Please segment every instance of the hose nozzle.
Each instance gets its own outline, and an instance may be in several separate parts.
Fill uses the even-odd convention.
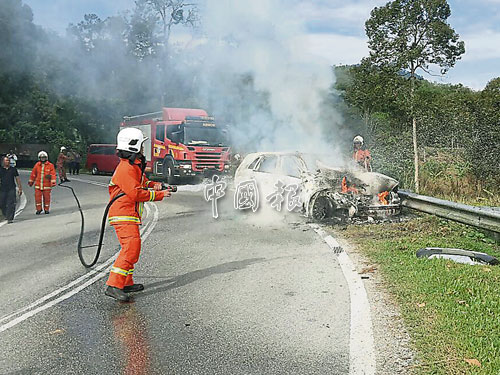
[[[177,192],[177,186],[175,185],[171,185],[164,183],[162,183],[162,190],[165,190],[171,192]]]

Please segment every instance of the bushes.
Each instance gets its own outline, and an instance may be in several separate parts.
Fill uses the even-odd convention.
[[[490,198],[500,191],[500,78],[496,78],[489,83],[483,91],[477,92],[461,85],[445,85],[419,80],[415,94],[415,112],[418,132],[417,137],[420,151],[421,181],[422,193],[439,196],[456,197],[464,196]],[[413,189],[413,152],[409,103],[404,96],[407,79],[400,73],[380,72],[376,70],[356,66],[348,67],[344,66],[336,68],[340,78],[335,88],[348,105],[348,113],[350,117],[357,116],[357,126],[353,126],[352,121],[346,125],[356,129],[363,128],[362,133],[368,141],[368,146],[372,152],[374,169],[398,179],[402,188]],[[379,87],[384,87],[384,96],[377,91]]]

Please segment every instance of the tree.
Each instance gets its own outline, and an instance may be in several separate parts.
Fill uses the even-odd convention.
[[[68,28],[68,31],[76,36],[80,42],[85,51],[90,52],[95,48],[98,40],[103,38],[102,33],[104,26],[104,22],[95,14],[84,14],[84,20],[80,22],[76,25],[70,24]]]
[[[343,98],[347,103],[360,109],[364,124],[363,133],[373,133],[376,125],[373,120],[374,113],[379,112],[390,112],[394,114],[404,112],[400,109],[405,107],[405,103],[400,92],[406,89],[406,82],[398,72],[386,66],[377,67],[371,64],[368,59],[363,59],[361,64],[346,67],[349,79],[343,81],[337,76],[337,88],[341,91]]]
[[[43,32],[33,23],[33,14],[31,8],[20,0],[2,0],[0,4],[0,72],[17,73],[23,73],[30,72],[36,65],[36,51],[40,36]]]
[[[470,157],[475,167],[474,172],[478,178],[491,180],[493,186],[498,186],[500,182],[500,76],[489,82],[481,93],[477,104],[478,122],[472,136],[470,137],[471,145],[469,149]]]
[[[197,7],[195,3],[191,3],[184,0],[136,0],[136,14],[139,10],[144,13],[143,19],[150,20],[150,15],[153,14],[155,18],[156,24],[160,29],[160,31],[147,36],[147,40],[158,40],[158,43],[161,48],[159,66],[162,71],[161,78],[161,104],[165,106],[165,90],[168,85],[167,83],[170,61],[170,54],[169,47],[172,29],[176,25],[181,25],[194,27],[199,20]]]
[[[198,12],[195,4],[186,2],[185,0],[140,0],[136,2],[138,7],[142,5],[147,6],[157,14],[159,24],[160,24],[162,32],[162,38],[164,53],[164,57],[168,57],[168,47],[170,39],[172,27],[175,25],[185,25],[193,27],[198,21]]]
[[[372,10],[370,18],[366,21],[365,26],[366,33],[369,39],[370,61],[376,65],[389,66],[395,69],[404,69],[409,71],[410,87],[410,113],[412,120],[412,133],[414,157],[414,175],[415,191],[419,192],[419,176],[417,130],[417,123],[414,108],[414,101],[417,70],[421,70],[430,74],[430,65],[436,65],[441,68],[440,73],[445,74],[452,67],[465,51],[464,43],[459,40],[459,36],[447,22],[447,20],[451,13],[450,8],[446,0],[394,0],[381,7],[377,7]]]

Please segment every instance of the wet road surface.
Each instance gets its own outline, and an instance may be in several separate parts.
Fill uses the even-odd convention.
[[[232,209],[232,194],[220,203],[220,217],[216,221],[211,217],[210,204],[204,201],[201,192],[178,192],[164,202],[150,203],[145,225],[143,248],[135,273],[135,281],[145,283],[146,291],[135,295],[132,303],[118,303],[103,294],[106,275],[85,288],[80,286],[91,277],[76,283],[61,294],[81,288],[78,292],[0,332],[0,373],[25,374],[276,374],[347,374],[349,367],[349,291],[333,251],[297,216],[261,218],[252,214],[242,214]],[[55,188],[51,216],[34,216],[32,192],[25,188],[29,198],[27,207],[14,223],[0,229],[1,255],[5,260],[0,266],[1,291],[0,327],[26,313],[9,316],[58,288],[64,287],[88,272],[80,265],[76,253],[76,243],[79,230],[79,214],[69,191]],[[81,176],[71,182],[81,200],[87,219],[86,243],[94,243],[104,207],[107,202],[106,176]],[[112,256],[118,250],[114,232],[109,229],[101,262]],[[40,303],[39,307],[56,300],[55,296]]]

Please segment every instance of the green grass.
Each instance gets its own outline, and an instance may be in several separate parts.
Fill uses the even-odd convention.
[[[352,242],[372,261],[377,263],[389,290],[399,305],[417,354],[418,363],[414,368],[416,374],[471,374],[500,375],[500,266],[474,266],[458,264],[451,261],[419,259],[415,256],[417,249],[425,247],[453,247],[485,252],[500,258],[500,246],[491,239],[475,229],[429,216],[423,216],[409,222],[403,223],[348,227],[343,233]],[[469,364],[464,359],[476,359],[481,363],[481,367]]]

